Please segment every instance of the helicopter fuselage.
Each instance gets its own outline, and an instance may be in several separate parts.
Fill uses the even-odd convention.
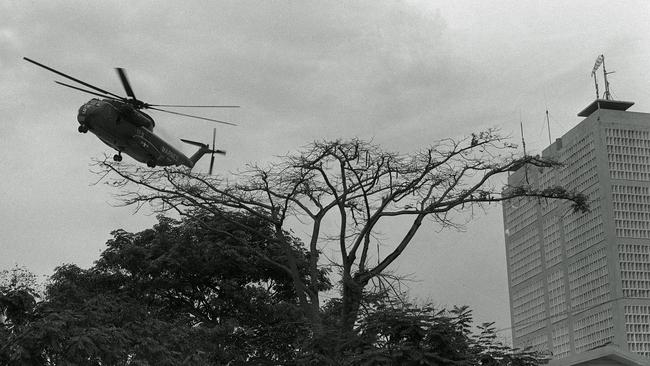
[[[77,119],[80,125],[78,131],[82,133],[91,132],[97,136],[100,140],[118,152],[113,158],[117,162],[122,161],[122,152],[138,161],[146,164],[150,167],[160,166],[183,165],[192,168],[206,154],[211,154],[209,174],[211,174],[214,162],[214,154],[225,154],[225,150],[215,150],[216,129],[213,130],[212,149],[206,144],[181,138],[182,142],[199,147],[197,151],[192,155],[188,157],[153,132],[155,124],[154,120],[140,109],[150,109],[181,116],[231,125],[235,124],[214,119],[161,109],[160,107],[178,108],[183,107],[235,108],[239,106],[149,104],[137,99],[130,85],[124,69],[116,68],[118,75],[128,97],[124,97],[80,80],[29,58],[22,58],[29,62],[90,89],[86,89],[58,81],[54,81],[60,85],[97,96],[103,99],[93,98],[79,108]]]
[[[196,162],[189,158],[158,136],[153,133],[154,121],[151,117],[128,104],[118,100],[102,99],[93,98],[80,107],[77,119],[80,124],[79,131],[83,132],[90,131],[110,147],[118,151],[118,154],[125,153],[140,162],[145,163],[149,166],[161,166],[182,165],[192,168]]]

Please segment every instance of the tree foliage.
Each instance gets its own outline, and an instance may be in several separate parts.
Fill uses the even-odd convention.
[[[342,364],[357,365],[466,365],[527,366],[538,365],[547,359],[539,353],[526,350],[514,350],[497,340],[496,331],[491,323],[485,323],[478,326],[479,334],[472,333],[473,321],[470,309],[466,306],[454,307],[450,310],[436,309],[431,305],[417,306],[407,303],[397,303],[390,301],[383,301],[371,312],[360,319],[355,347],[351,349],[344,359]]]
[[[245,363],[280,364],[293,357],[295,340],[300,339],[302,314],[296,304],[296,295],[289,275],[274,264],[285,262],[285,249],[251,232],[246,232],[226,221],[211,222],[207,230],[197,221],[175,221],[161,216],[156,227],[135,234],[117,230],[94,266],[86,270],[70,265],[59,266],[47,287],[45,300],[37,304],[34,298],[19,303],[20,312],[9,301],[1,302],[0,306],[8,315],[3,328],[4,346],[0,354],[8,364],[160,365]],[[266,223],[253,217],[233,214],[229,217],[263,232]],[[307,255],[295,239],[291,239],[292,258],[303,258],[299,267],[306,268]],[[14,299],[22,294],[15,290],[3,289],[2,298]],[[321,289],[329,286],[325,273],[319,273]]]
[[[313,332],[309,318],[300,308],[291,277],[274,263],[284,263],[284,249],[254,233],[244,232],[230,222],[212,222],[187,219],[178,221],[160,216],[158,225],[138,233],[117,230],[94,266],[88,269],[67,265],[59,267],[51,278],[43,300],[38,303],[30,281],[9,281],[13,285],[0,287],[0,310],[6,315],[0,327],[0,362],[9,365],[394,365],[485,365],[522,366],[537,365],[540,359],[535,353],[514,351],[496,340],[494,329],[489,324],[479,327],[481,334],[473,334],[471,312],[465,307],[446,310],[408,304],[387,292],[363,294],[362,308],[353,332],[340,332],[341,298],[335,297],[319,310],[323,326],[322,333]],[[290,244],[305,276],[309,257],[297,240]],[[233,215],[230,219],[247,221],[247,225],[263,230],[264,222],[254,217]],[[320,287],[323,291],[329,287],[327,273],[320,272]],[[22,301],[4,301],[17,298]]]

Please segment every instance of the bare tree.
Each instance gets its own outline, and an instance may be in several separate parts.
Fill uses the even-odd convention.
[[[287,264],[274,263],[292,275],[301,306],[309,318],[315,333],[322,328],[320,317],[319,256],[324,248],[333,248],[338,257],[334,260],[341,271],[340,285],[342,306],[340,324],[343,331],[351,331],[357,319],[363,292],[372,279],[382,275],[409,245],[427,217],[443,228],[462,224],[469,208],[502,201],[516,197],[533,197],[568,200],[575,210],[587,210],[585,195],[558,187],[543,189],[528,185],[504,189],[503,176],[526,166],[553,168],[557,163],[538,157],[529,156],[517,157],[515,147],[492,129],[458,141],[446,139],[416,153],[404,154],[383,151],[379,146],[356,139],[314,142],[297,153],[280,158],[278,162],[264,166],[252,165],[230,178],[208,176],[185,169],[148,169],[105,161],[97,165],[106,182],[118,188],[118,198],[123,204],[140,206],[148,204],[156,211],[176,210],[180,215],[191,215],[197,210],[218,216],[226,210],[243,211],[257,215],[267,221],[273,229],[272,239],[284,243],[284,233],[292,229],[308,232],[305,242],[310,260],[307,280],[300,276],[295,261],[288,258]],[[380,257],[372,252],[385,228],[398,219],[404,232],[382,239],[384,254]]]

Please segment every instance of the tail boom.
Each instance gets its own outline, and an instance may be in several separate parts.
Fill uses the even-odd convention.
[[[198,142],[193,141],[184,139],[181,139],[182,142],[199,147],[199,148],[193,155],[189,157],[189,162],[192,164],[187,166],[192,169],[194,165],[206,154],[221,154],[225,155],[226,152],[222,150],[216,150],[210,149],[209,145]]]

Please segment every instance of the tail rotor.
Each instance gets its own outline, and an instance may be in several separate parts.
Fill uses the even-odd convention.
[[[227,151],[216,149],[216,128],[213,129],[213,134],[212,149],[210,150],[211,156],[209,168],[209,174],[212,175],[215,158],[215,153],[225,155]]]
[[[210,153],[211,157],[209,169],[209,174],[212,174],[215,158],[214,154],[220,154],[225,155],[227,151],[216,149],[216,127],[213,131],[213,141],[211,149],[208,144],[202,143],[184,139],[180,140],[184,142],[193,145],[198,146],[199,150],[193,155],[189,158],[191,163],[190,167],[197,163],[200,158],[206,154]]]
[[[209,168],[209,174],[212,175],[215,157],[214,155],[215,153],[216,133],[216,128],[214,128],[213,131],[213,140],[211,154],[211,158]]]

